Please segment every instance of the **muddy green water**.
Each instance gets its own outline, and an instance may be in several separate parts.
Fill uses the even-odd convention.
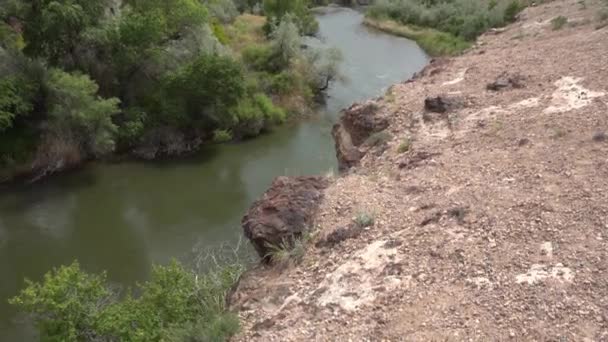
[[[361,25],[362,14],[349,9],[332,9],[318,16],[323,45],[339,47],[344,57],[341,69],[347,80],[332,85],[325,108],[312,119],[275,130],[271,133],[243,143],[207,147],[196,156],[185,160],[157,163],[128,162],[117,164],[93,163],[76,172],[61,175],[35,185],[0,189],[0,341],[36,340],[33,330],[7,303],[7,298],[16,294],[23,285],[24,277],[36,280],[53,267],[79,260],[83,268],[92,272],[107,270],[109,280],[128,286],[147,278],[152,263],[165,263],[172,257],[187,258],[200,249],[236,240],[241,232],[239,222],[246,209],[268,186],[276,176],[320,174],[336,168],[334,147],[330,132],[340,110],[354,102],[382,94],[390,85],[407,79],[427,64],[428,58],[416,44],[408,40],[372,31]]]

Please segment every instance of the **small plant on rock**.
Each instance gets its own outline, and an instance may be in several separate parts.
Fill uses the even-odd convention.
[[[360,212],[355,218],[354,220],[357,225],[362,228],[369,227],[373,225],[375,221],[374,216],[371,214],[367,212]]]
[[[370,137],[365,140],[364,144],[371,147],[381,145],[387,142],[392,138],[391,134],[385,131],[380,131],[382,132],[377,132],[372,134]]]
[[[297,264],[301,262],[306,252],[306,242],[309,238],[305,236],[299,237],[284,239],[278,244],[269,244],[268,247],[270,251],[268,255],[271,264],[282,269],[286,268],[293,263],[293,264]]]
[[[411,142],[409,138],[407,137],[403,139],[398,148],[398,153],[400,153],[401,154],[409,151],[411,147]]]

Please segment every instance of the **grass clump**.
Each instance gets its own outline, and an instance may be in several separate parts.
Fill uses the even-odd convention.
[[[387,142],[392,138],[391,134],[385,131],[382,131],[374,133],[372,135],[365,140],[364,144],[371,147],[376,146],[383,144]]]
[[[554,18],[550,21],[552,29],[553,30],[559,30],[563,28],[568,22],[568,18],[560,15],[560,16]]]
[[[233,138],[232,133],[228,130],[224,130],[218,129],[213,132],[213,142],[218,143],[224,143],[232,140]]]
[[[354,220],[354,221],[359,227],[364,228],[369,227],[374,225],[375,221],[375,219],[373,215],[367,212],[363,211],[363,212],[358,213]]]
[[[306,245],[310,239],[310,235],[306,234],[299,237],[284,239],[278,244],[268,244],[269,252],[267,257],[268,257],[272,265],[281,269],[286,268],[291,265],[300,263],[305,255],[306,251]]]
[[[411,141],[410,139],[406,137],[401,142],[398,148],[398,153],[400,153],[401,154],[409,151],[411,147]]]

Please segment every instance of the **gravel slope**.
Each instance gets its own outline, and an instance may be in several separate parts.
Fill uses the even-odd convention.
[[[433,62],[414,82],[395,85],[387,97],[377,100],[382,116],[388,118],[391,137],[384,148],[372,149],[352,171],[335,179],[327,190],[315,220],[315,232],[302,263],[284,269],[259,267],[244,278],[234,298],[234,307],[240,311],[244,330],[234,341],[421,341],[436,340],[601,341],[608,338],[608,27],[596,30],[599,1],[555,1],[524,10],[519,21],[503,30],[482,35],[476,47],[461,57]],[[375,216],[374,224],[331,247],[314,247],[336,229],[352,226],[353,218],[365,212]],[[439,95],[455,100],[460,106],[444,114],[426,113],[423,99]],[[504,73],[519,83],[497,91],[487,90],[486,85]],[[560,30],[552,30],[550,20],[559,15],[567,16],[570,23]],[[410,150],[400,153],[399,147],[406,137],[411,143]]]

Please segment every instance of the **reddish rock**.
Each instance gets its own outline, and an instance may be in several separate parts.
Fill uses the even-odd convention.
[[[242,219],[242,224],[245,236],[250,240],[260,257],[267,261],[271,245],[278,245],[283,242],[298,237],[307,229],[323,195],[323,190],[330,184],[325,177],[278,177],[273,182],[271,186],[260,199],[253,203],[248,212]]]
[[[363,104],[355,104],[347,109],[343,110],[342,115],[338,123],[333,127],[332,134],[334,138],[336,146],[336,153],[340,171],[345,171],[357,164],[365,153],[358,148],[373,134],[382,131],[388,127],[388,121],[386,118],[379,116],[379,108],[377,104],[373,102],[368,102]]]

